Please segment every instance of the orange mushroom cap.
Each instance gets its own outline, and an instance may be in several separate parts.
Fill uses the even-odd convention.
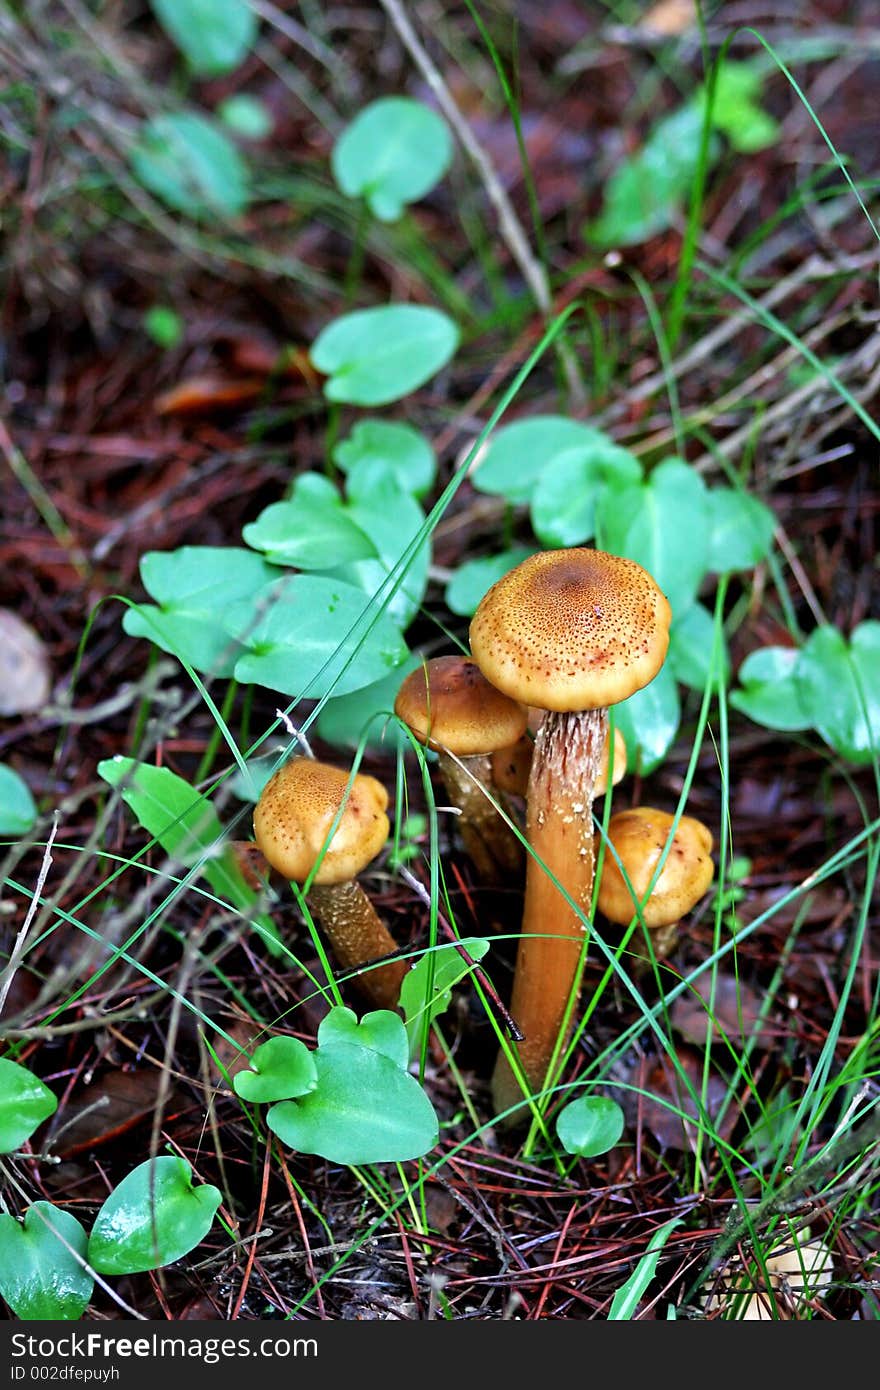
[[[612,814],[608,826],[608,837],[621,861],[632,886],[631,891],[613,855],[606,849],[598,893],[598,905],[605,918],[622,925],[628,924],[636,912],[636,903],[642,901],[670,835],[674,816],[652,807],[639,807]],[[714,865],[711,856],[713,838],[708,828],[698,819],[684,815],[680,819],[663,868],[642,910],[642,917],[647,928],[657,928],[674,924],[690,911],[708,889],[714,874]],[[597,835],[593,851],[598,855],[600,840]]]
[[[648,572],[633,561],[588,548],[536,552],[490,587],[477,609],[470,626],[471,651],[487,679],[512,698],[549,711],[572,712],[604,707],[622,701],[652,680],[664,661],[668,645],[671,611],[667,599]]]
[[[450,655],[433,658],[407,676],[400,687],[395,702],[395,712],[409,727],[418,739],[433,749],[445,749],[461,757],[488,753],[514,744],[526,731],[527,709],[492,685],[472,658]]]
[[[304,757],[293,757],[274,774],[262,792],[254,812],[254,838],[269,865],[290,881],[301,883],[307,878],[323,848],[343,801],[344,810],[314,879],[314,883],[330,885],[351,881],[379,853],[389,834],[390,824],[386,813],[389,797],[383,785],[370,775],[356,774],[349,789],[349,773],[332,765]]]

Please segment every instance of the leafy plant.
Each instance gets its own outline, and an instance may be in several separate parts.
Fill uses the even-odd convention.
[[[6,764],[0,764],[0,835],[19,836],[26,834],[33,828],[37,818],[37,810],[33,797],[27,784],[17,772]]]
[[[311,360],[316,369],[327,376],[323,391],[329,400],[364,406],[384,405],[399,399],[428,381],[451,359],[458,342],[458,330],[450,318],[438,309],[414,304],[394,304],[356,311],[338,318],[321,331],[311,349]]]
[[[156,18],[184,55],[191,72],[196,76],[209,78],[225,74],[239,65],[252,47],[257,31],[257,17],[247,0],[149,0]]]
[[[331,156],[332,172],[341,191],[351,197],[362,196],[375,217],[381,221],[392,222],[400,217],[406,205],[424,197],[444,175],[452,158],[452,141],[448,127],[442,117],[422,103],[405,97],[383,97],[364,107],[336,141]]]
[[[88,1262],[99,1273],[119,1275],[158,1269],[183,1257],[204,1239],[211,1227],[223,1194],[210,1184],[193,1185],[193,1169],[184,1158],[167,1155],[142,1162],[118,1184],[102,1205],[95,1219],[88,1241]]]
[[[53,1092],[38,1078],[26,1068],[7,1058],[0,1058],[0,1152],[13,1152],[28,1140],[39,1124],[57,1109],[57,1099]]]
[[[81,1262],[87,1260],[88,1237],[80,1222],[70,1213],[47,1201],[36,1201],[25,1213],[21,1221],[6,1213],[0,1215],[0,1293],[17,1317],[27,1320],[76,1320],[81,1317],[91,1298],[95,1280]]]
[[[623,1132],[625,1120],[623,1110],[615,1101],[608,1097],[597,1095],[585,1095],[571,1101],[560,1110],[556,1118],[556,1128],[557,1134],[566,1152],[583,1157],[596,1157],[606,1152],[617,1144]]]
[[[170,208],[197,220],[238,218],[246,209],[251,197],[249,169],[233,143],[209,118],[197,112],[179,111],[154,117],[143,125],[130,152],[132,170],[138,180]]]
[[[452,988],[471,973],[472,967],[455,944],[445,943],[430,952],[426,952],[404,979],[400,994],[400,1005],[404,1013],[410,1057],[417,1055],[424,1031],[433,1020],[447,1010],[451,1001]],[[490,942],[482,938],[465,938],[459,944],[475,962],[481,960],[489,950]]]

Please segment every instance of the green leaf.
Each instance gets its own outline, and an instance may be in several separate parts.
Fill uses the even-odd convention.
[[[849,642],[832,626],[822,626],[812,633],[805,644],[795,668],[794,677],[800,703],[814,727],[832,748],[845,758],[857,764],[867,764],[880,754],[880,621],[866,621],[854,629]]]
[[[452,612],[462,616],[472,616],[483,597],[491,586],[530,555],[535,553],[535,547],[515,546],[503,552],[466,561],[459,565],[445,589],[445,601]]]
[[[423,1032],[433,1019],[445,1012],[451,1001],[452,988],[471,973],[471,968],[453,943],[446,943],[430,951],[426,952],[404,978],[400,992],[400,1005],[405,1015],[405,1027],[410,1057],[417,1054]],[[475,961],[485,956],[489,949],[490,941],[480,938],[465,938],[459,943]]]
[[[17,772],[6,764],[0,764],[0,835],[23,836],[32,829],[37,819],[37,809],[32,795],[26,783]]]
[[[205,117],[188,111],[156,116],[143,125],[130,153],[132,170],[139,182],[172,209],[199,220],[235,219],[245,211],[250,199],[249,170],[234,144]]]
[[[437,1143],[439,1126],[432,1104],[416,1080],[387,1056],[359,1045],[339,1041],[319,1047],[314,1055],[319,1079],[316,1090],[302,1099],[282,1102],[270,1108],[265,1123],[288,1147],[342,1164],[398,1162],[423,1156]]]
[[[628,770],[648,774],[660,765],[673,743],[680,724],[680,702],[675,678],[669,666],[664,664],[654,679],[646,686],[615,707],[615,721],[626,742]]]
[[[733,707],[765,727],[782,731],[800,731],[810,727],[810,716],[803,704],[795,676],[800,657],[798,649],[780,646],[757,649],[744,659],[738,673],[740,688],[731,693],[730,702]]]
[[[0,1215],[0,1293],[15,1315],[22,1320],[78,1320],[82,1315],[91,1299],[94,1279],[75,1258],[68,1246],[85,1260],[88,1243],[86,1233],[79,1221],[71,1214],[46,1201],[37,1201],[27,1210],[22,1223],[7,1214]]]
[[[561,455],[575,449],[601,446],[608,438],[599,430],[564,416],[540,415],[502,427],[490,437],[485,454],[474,470],[472,476],[473,485],[478,490],[491,495],[501,495],[514,504],[527,504],[547,468]]]
[[[634,1316],[641,1298],[654,1276],[662,1249],[674,1229],[683,1223],[683,1218],[675,1218],[655,1230],[649,1241],[645,1252],[629,1279],[617,1290],[612,1300],[608,1316],[608,1320],[630,1320]]]
[[[603,207],[598,218],[584,230],[587,240],[599,248],[625,246],[639,243],[668,228],[689,197],[697,171],[703,124],[703,112],[696,103],[690,103],[663,119],[653,128],[641,150],[618,166],[606,182]],[[710,160],[717,154],[717,145],[712,145]]]
[[[716,77],[714,99],[711,118],[713,126],[724,133],[734,149],[741,153],[751,153],[773,144],[781,135],[781,126],[757,104],[763,84],[763,74],[756,65],[745,62],[726,61],[721,63]],[[706,91],[703,87],[697,95],[697,108],[702,115],[705,107]]]
[[[53,1092],[38,1078],[26,1068],[6,1058],[0,1058],[0,1153],[13,1152],[26,1142],[41,1123],[56,1110],[58,1101]]]
[[[410,654],[402,664],[382,679],[351,694],[328,699],[318,715],[316,729],[321,739],[338,747],[352,750],[357,749],[366,729],[367,733],[366,747],[390,755],[408,751],[411,747],[408,737],[393,715],[394,702],[401,683],[411,671],[422,665],[422,655]],[[429,759],[437,757],[428,750],[424,751]]]
[[[175,1156],[160,1156],[140,1164],[115,1187],[98,1212],[88,1242],[88,1259],[93,1269],[103,1274],[120,1275],[158,1269],[174,1262],[188,1253],[202,1241],[210,1229],[222,1195],[218,1188],[206,1183],[194,1188],[192,1168],[186,1160]]]
[[[292,697],[317,699],[331,691],[341,695],[370,684],[400,666],[409,654],[400,632],[390,617],[372,612],[363,591],[338,579],[311,575],[293,575],[270,587],[257,601],[262,614],[245,635],[247,651],[236,661],[235,676],[240,682],[258,684]],[[242,631],[242,615],[235,604],[226,612],[230,631]]]
[[[245,93],[237,93],[221,101],[217,108],[217,114],[224,124],[238,136],[245,139],[262,140],[272,133],[274,122],[272,114],[264,102]]]
[[[407,1068],[409,1057],[406,1029],[398,1014],[389,1010],[378,1010],[365,1014],[360,1021],[352,1010],[344,1006],[338,1006],[331,1009],[318,1026],[317,1040],[320,1048],[339,1043],[352,1044],[372,1050],[387,1058],[403,1070]]]
[[[223,828],[211,803],[187,782],[169,769],[151,766],[126,757],[117,756],[98,763],[97,773],[112,787],[120,787],[123,800],[149,835],[156,838],[164,851],[187,867],[196,865],[219,898],[236,908],[263,928],[263,938],[271,950],[277,938],[277,929],[269,916],[253,917],[253,908],[259,897],[244,877],[231,848],[226,844]]]
[[[738,489],[715,487],[708,491],[709,527],[708,566],[711,571],[720,573],[751,568],[765,559],[771,550],[776,523],[775,514],[758,499]]]
[[[422,103],[405,97],[384,97],[372,102],[361,110],[335,143],[331,156],[332,173],[341,191],[349,197],[363,196],[373,215],[381,221],[390,222],[400,217],[406,205],[424,197],[444,175],[452,159],[452,139],[444,118]]]
[[[401,489],[391,476],[375,480],[369,494],[353,498],[349,504],[349,515],[371,539],[378,553],[378,559],[353,562],[333,568],[330,574],[358,587],[371,598],[376,598],[381,587],[422,531],[425,521],[425,514],[415,498]],[[386,591],[382,598],[385,616],[402,628],[408,626],[418,612],[427,587],[431,550],[430,536],[426,536],[417,546],[407,563],[405,574],[394,592]]]
[[[339,564],[375,556],[377,548],[351,517],[334,485],[320,474],[308,472],[297,477],[290,499],[270,505],[262,511],[254,522],[244,526],[242,536],[247,544],[262,552],[271,563],[309,570],[328,568],[328,560]]]
[[[231,637],[224,618],[232,604],[240,607],[242,631],[254,620],[254,599],[278,573],[260,556],[245,548],[194,546],[167,552],[147,552],[140,561],[140,576],[146,590],[159,606],[136,605],[126,611],[122,625],[129,635],[143,637],[202,672],[208,671],[219,676],[231,676],[242,645]],[[241,609],[242,600],[251,601],[246,609]]]
[[[238,1071],[233,1078],[233,1090],[244,1100],[257,1103],[269,1103],[302,1096],[316,1088],[317,1075],[312,1054],[302,1041],[291,1037],[282,1036],[273,1038],[256,1048],[250,1060],[251,1070]]]
[[[638,562],[649,572],[668,599],[674,617],[691,606],[708,567],[708,541],[709,509],[705,484],[695,470],[679,459],[669,458],[658,464],[645,482],[622,487],[608,486],[601,493],[597,509],[597,534],[603,549]]]
[[[155,344],[164,349],[172,348],[182,340],[184,329],[183,321],[178,313],[169,306],[154,305],[144,313],[142,321],[146,332]]]
[[[713,615],[701,604],[695,603],[671,623],[667,663],[677,680],[698,691],[704,690],[712,668],[715,631]],[[730,673],[730,658],[723,631],[719,632],[720,650],[720,663],[716,661],[713,685],[717,690],[719,683],[728,684]]]
[[[557,1135],[568,1153],[586,1157],[594,1157],[605,1153],[617,1144],[624,1130],[625,1119],[623,1110],[618,1103],[608,1097],[589,1095],[576,1098],[562,1108],[556,1118]]]
[[[253,44],[257,34],[257,16],[246,0],[150,0],[151,6],[161,26],[183,54],[191,71],[195,76],[209,78],[230,72],[244,60]]]
[[[323,391],[329,400],[365,406],[385,405],[413,391],[430,379],[449,361],[456,349],[459,335],[456,325],[440,310],[419,305],[401,304],[361,310],[342,316],[326,327],[316,339],[310,354],[315,368],[329,377]]]
[[[634,456],[605,436],[600,436],[595,442],[562,452],[548,463],[536,485],[531,498],[531,518],[533,530],[544,546],[551,547],[566,547],[580,545],[594,536],[596,503],[602,489],[608,484],[620,487],[632,483],[638,484],[642,474],[641,466]]]
[[[405,423],[378,419],[366,419],[357,423],[349,436],[336,445],[331,458],[348,477],[347,492],[351,498],[366,497],[375,483],[378,469],[388,469],[401,490],[421,499],[430,489],[436,476],[436,458],[431,444],[420,432]]]

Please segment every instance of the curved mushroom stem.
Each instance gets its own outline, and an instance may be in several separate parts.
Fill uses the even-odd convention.
[[[541,1090],[564,1019],[567,1003],[576,976],[586,929],[581,915],[589,916],[594,872],[592,805],[596,775],[607,731],[607,709],[600,708],[582,712],[546,713],[537,733],[527,796],[527,837],[533,853],[528,856],[522,931],[516,961],[510,1013],[526,1037],[518,1046],[519,1060],[532,1093]],[[503,1052],[499,1055],[491,1086],[497,1113],[523,1100],[522,1090]],[[501,1123],[519,1123],[528,1117],[522,1107]],[[580,910],[577,913],[561,895],[554,877]]]
[[[481,879],[488,884],[500,884],[521,872],[524,851],[520,841],[492,803],[493,787],[491,754],[466,755],[457,759],[442,750],[438,750],[438,767],[451,802],[460,812],[457,821],[463,844]]]
[[[310,888],[307,901],[330,943],[335,957],[344,969],[355,969],[398,950],[398,945],[379,917],[365,891],[356,880],[334,884],[315,884]],[[397,1009],[401,985],[407,971],[406,961],[395,961],[357,974],[353,982],[378,1008]]]

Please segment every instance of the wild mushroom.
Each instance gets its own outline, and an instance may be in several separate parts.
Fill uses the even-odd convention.
[[[463,843],[481,878],[488,882],[501,882],[522,867],[522,845],[492,802],[491,754],[515,744],[526,731],[527,709],[492,686],[473,659],[458,655],[434,657],[408,675],[400,688],[393,708],[420,741],[437,752],[439,770],[450,799],[459,811],[458,824]]]
[[[526,833],[532,851],[527,862],[524,909],[510,1009],[525,1037],[517,1055],[531,1090],[541,1089],[561,1030],[580,961],[593,885],[593,800],[597,773],[607,731],[607,709],[652,681],[665,659],[671,613],[667,600],[651,576],[638,563],[595,550],[578,548],[534,553],[487,591],[469,627],[471,650],[487,679],[510,697],[545,711],[536,735],[527,794]],[[493,1077],[493,1093],[497,1109],[507,1110],[523,1097],[521,1089],[502,1052]],[[561,896],[557,882],[572,902]]]
[[[649,933],[654,953],[658,960],[666,957],[674,946],[679,922],[706,893],[713,878],[714,866],[711,856],[713,837],[708,828],[696,818],[682,814],[673,835],[674,816],[652,807],[637,807],[612,814],[608,824],[608,840],[598,890],[597,906],[608,920],[626,927],[638,912]],[[648,889],[671,835],[671,843],[663,867],[648,896]],[[598,856],[599,840],[597,835],[593,852]]]
[[[290,881],[304,885],[324,851],[306,896],[309,908],[327,936],[337,961],[345,970],[354,970],[399,949],[356,877],[376,857],[389,835],[388,796],[383,784],[371,776],[359,773],[351,780],[347,772],[332,765],[306,757],[291,757],[267,782],[254,811],[254,838],[269,865]],[[395,961],[357,974],[357,986],[380,1008],[395,1008],[407,966],[404,961]]]
[[[822,1293],[833,1278],[833,1255],[822,1239],[811,1238],[810,1227],[797,1232],[793,1230],[774,1244],[765,1254],[761,1268],[754,1266],[747,1270],[737,1261],[726,1265],[718,1275],[712,1292],[701,1299],[701,1306],[706,1313],[717,1313],[724,1320],[771,1320],[777,1317],[784,1320]]]

